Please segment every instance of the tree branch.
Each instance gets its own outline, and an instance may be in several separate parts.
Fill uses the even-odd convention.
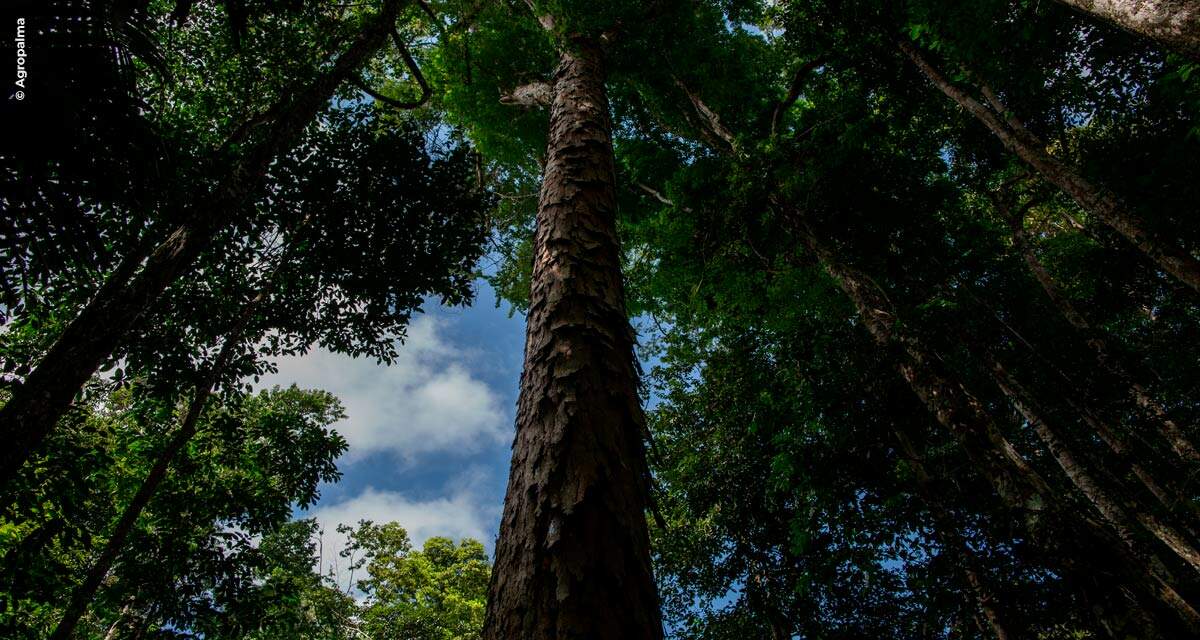
[[[1029,143],[1039,146],[1044,146],[1043,142],[1026,128],[1021,120],[1010,110],[1006,106],[989,86],[978,79],[973,80],[988,103],[997,114],[1004,119],[1017,134],[1025,137]]]
[[[794,75],[787,94],[784,99],[775,106],[772,116],[770,130],[771,137],[775,137],[784,113],[793,106],[800,96],[804,79],[813,71],[824,64],[825,57],[820,56],[799,67]]]
[[[524,0],[526,4],[544,30],[549,31],[553,31],[555,27],[555,22],[553,16],[546,14],[538,14],[538,13],[533,0]]]
[[[415,60],[405,44],[398,31],[393,29],[392,34],[393,41],[398,51],[401,55],[409,72],[421,88],[421,95],[418,99],[411,101],[402,101],[383,95],[369,87],[365,81],[357,77],[353,78],[353,83],[375,100],[397,109],[404,110],[410,110],[418,108],[426,104],[432,95],[432,91]]]
[[[500,97],[500,104],[521,106],[527,108],[548,108],[552,100],[552,88],[550,84],[544,81],[535,81],[515,88],[508,93]]]
[[[731,131],[722,124],[718,115],[709,108],[704,101],[676,76],[673,81],[679,89],[683,91],[688,98],[696,112],[711,131],[735,153],[738,149],[735,137]]]
[[[416,0],[418,5],[424,13],[426,13],[437,26],[440,32],[444,33],[444,26],[431,6],[424,0]]]
[[[674,208],[677,204],[672,200],[668,198],[659,191],[640,181],[634,181],[633,184],[641,190],[657,201],[663,204]],[[684,211],[689,213],[693,210],[687,206],[679,208]]]

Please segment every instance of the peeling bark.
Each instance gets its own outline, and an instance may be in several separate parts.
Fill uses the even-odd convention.
[[[227,173],[211,195],[189,205],[183,216],[184,222],[150,253],[141,271],[122,280],[112,279],[70,324],[41,361],[0,410],[0,436],[7,444],[0,452],[0,488],[7,486],[24,462],[45,439],[87,381],[170,284],[185,272],[257,189],[272,160],[288,148],[344,81],[352,77],[383,45],[396,20],[400,4],[399,0],[387,0],[380,12],[337,59],[331,69],[303,89],[285,97],[273,111],[276,116],[267,124],[261,124],[263,135]]]
[[[1145,221],[1121,202],[1114,193],[1088,181],[1074,168],[1056,159],[1044,150],[1044,144],[1023,127],[1010,111],[997,111],[986,106],[947,79],[925,59],[910,42],[900,42],[899,48],[932,84],[986,126],[1003,145],[1042,176],[1072,198],[1080,206],[1129,240],[1164,270],[1195,290],[1200,291],[1200,260],[1170,240],[1157,237],[1151,233]],[[987,89],[985,100],[1002,107],[991,91]]]
[[[616,206],[614,165],[602,53],[594,41],[578,40],[567,44],[555,74],[546,163],[537,216],[531,296],[511,470],[498,541],[483,635],[484,640],[610,639],[662,639],[659,605],[651,570],[646,520],[648,480],[644,449],[645,425],[638,394],[638,372],[633,350],[633,335],[626,316],[615,221]]]
[[[1057,0],[1062,4],[1129,32],[1151,39],[1194,60],[1200,60],[1200,3],[1193,0]]]

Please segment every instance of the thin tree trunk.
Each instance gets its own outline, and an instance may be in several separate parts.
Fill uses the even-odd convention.
[[[1131,555],[1123,542],[1113,537],[1105,527],[1082,514],[1071,513],[1042,477],[1017,453],[976,398],[944,372],[938,356],[896,323],[893,306],[879,286],[866,274],[841,262],[832,248],[813,232],[798,209],[787,211],[794,234],[805,244],[853,303],[865,327],[879,345],[893,353],[897,370],[941,425],[947,428],[980,472],[996,490],[1005,505],[1020,517],[1030,535],[1042,548],[1072,572],[1090,580],[1101,567],[1092,562],[1075,560],[1080,553],[1106,558],[1106,568],[1114,569],[1149,601],[1155,601],[1168,610],[1191,632],[1200,634],[1200,614],[1177,590],[1152,568]]]
[[[1128,394],[1156,427],[1159,433],[1181,459],[1191,464],[1200,463],[1200,453],[1181,428],[1169,415],[1164,407],[1112,355],[1105,337],[1072,305],[1032,250],[1021,219],[1013,218],[1011,222],[1014,245],[1021,254],[1030,271],[1065,321],[1082,334],[1087,345],[1094,353],[1100,368],[1126,387]]]
[[[832,248],[817,236],[795,211],[793,230],[852,302],[867,331],[879,345],[890,350],[899,347],[894,361],[899,372],[938,421],[947,427],[1009,506],[1026,511],[1040,511],[1046,507],[1046,499],[1052,492],[1049,486],[1011,446],[977,400],[939,370],[938,358],[913,336],[899,330],[891,303],[880,287],[867,275],[841,262]]]
[[[1119,201],[1115,194],[1100,186],[1091,184],[1075,169],[1049,155],[1042,144],[998,101],[990,90],[983,88],[986,98],[994,107],[989,108],[949,81],[923,57],[911,43],[902,41],[898,47],[936,87],[979,120],[1009,149],[1047,180],[1071,197],[1084,209],[1124,236],[1164,270],[1195,290],[1200,291],[1200,262],[1181,247],[1152,235],[1145,221]]]
[[[512,465],[496,552],[483,635],[484,640],[594,638],[661,639],[663,631],[651,568],[646,518],[648,476],[644,451],[645,424],[638,395],[638,372],[633,350],[633,335],[626,316],[615,219],[614,165],[602,53],[595,42],[579,39],[565,44],[554,81],[545,171],[540,195],[524,365],[520,389]]]
[[[1143,548],[1132,530],[1135,521],[1174,552],[1183,562],[1200,573],[1200,554],[1185,536],[1152,514],[1132,503],[1123,503],[1104,487],[1085,466],[1084,461],[1073,450],[1065,438],[1047,421],[1029,393],[990,353],[973,349],[990,369],[997,385],[1042,441],[1071,482],[1113,528],[1134,555],[1149,560],[1152,567],[1156,563],[1153,551]]]
[[[916,449],[907,435],[897,430],[895,434],[906,457],[916,476],[918,491],[928,507],[933,518],[937,533],[948,550],[956,556],[965,581],[970,589],[975,603],[996,640],[1008,640],[1010,636],[995,604],[997,598],[981,576],[976,557],[961,533],[954,519],[946,510],[940,498],[934,479],[927,471]]]
[[[1067,404],[1097,435],[1113,453],[1119,463],[1118,471],[1123,474],[1127,472],[1132,474],[1165,509],[1187,523],[1186,530],[1195,538],[1199,537],[1193,523],[1200,519],[1200,511],[1194,501],[1187,497],[1177,484],[1169,478],[1162,482],[1135,457],[1132,445],[1088,408],[1081,406],[1075,399],[1067,398]],[[1143,457],[1153,457],[1153,452],[1141,451]]]
[[[773,640],[790,640],[793,638],[792,625],[788,619],[778,609],[768,603],[765,606]]]
[[[183,223],[152,251],[141,271],[123,281],[113,278],[70,324],[0,411],[0,438],[7,444],[0,452],[0,490],[7,485],[50,432],[88,380],[168,286],[191,266],[220,230],[227,225],[253,195],[273,159],[288,148],[315,116],[324,109],[339,86],[353,75],[383,46],[398,17],[399,0],[385,0],[383,9],[353,41],[327,72],[305,88],[284,98],[271,112],[277,115],[264,128],[263,136],[242,158],[231,166],[212,194],[187,205]]]
[[[116,640],[120,631],[120,626],[124,620],[125,610],[124,608],[117,619],[109,628],[104,636],[104,640]]]
[[[1179,52],[1194,60],[1200,60],[1200,3],[1193,0],[1057,0],[1062,4],[1129,32],[1154,40],[1165,47]]]
[[[146,477],[116,523],[99,556],[89,569],[83,581],[73,590],[69,603],[49,640],[68,640],[105,577],[124,548],[126,540],[167,474],[171,464],[196,433],[201,415],[222,372],[226,370],[242,344],[245,332],[256,310],[267,296],[268,283],[256,296],[243,307],[242,313],[226,338],[220,350],[199,381],[183,418],[171,439],[159,454]]]
[[[957,280],[959,292],[964,292],[994,320],[996,324],[1011,336],[1017,344],[1023,345],[1040,363],[1048,368],[1066,387],[1061,397],[1083,422],[1088,425],[1113,453],[1120,464],[1117,470],[1121,474],[1131,473],[1163,507],[1188,524],[1185,529],[1195,538],[1200,539],[1191,523],[1200,520],[1200,509],[1169,476],[1159,478],[1151,471],[1152,463],[1166,463],[1177,476],[1184,477],[1188,472],[1174,460],[1164,460],[1139,436],[1130,440],[1112,426],[1081,398],[1099,404],[1100,400],[1076,383],[1074,379],[1003,318],[998,311],[971,291],[970,285]]]
[[[965,578],[971,590],[976,604],[982,613],[995,640],[1008,640],[1010,636],[1000,618],[997,610],[993,605],[993,595],[985,586],[976,570],[970,566],[964,566],[962,570]],[[973,559],[962,554],[970,551],[964,546],[953,546],[960,557],[960,562],[967,562]],[[951,545],[958,545],[954,541]]]

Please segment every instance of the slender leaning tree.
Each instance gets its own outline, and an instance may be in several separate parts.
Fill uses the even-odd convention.
[[[131,330],[171,284],[184,275],[220,232],[233,225],[244,208],[257,196],[271,164],[297,140],[307,126],[322,112],[345,82],[357,78],[365,65],[383,48],[394,31],[401,4],[395,0],[385,0],[376,14],[370,15],[335,59],[308,82],[297,82],[265,113],[256,115],[239,127],[213,156],[219,158],[231,149],[245,147],[214,180],[203,180],[196,193],[185,194],[177,216],[179,223],[164,234],[160,242],[126,255],[88,304],[74,318],[0,410],[0,433],[10,444],[0,455],[0,488],[7,484],[52,430],[86,382],[123,343]]]

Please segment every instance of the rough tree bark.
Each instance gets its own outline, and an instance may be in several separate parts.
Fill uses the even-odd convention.
[[[931,83],[982,123],[1010,150],[1047,180],[1075,200],[1078,205],[1124,236],[1164,270],[1192,288],[1200,292],[1200,261],[1170,240],[1159,238],[1152,234],[1146,222],[1121,202],[1111,191],[1087,181],[1077,170],[1058,160],[1044,150],[1045,145],[1023,126],[986,87],[980,87],[990,108],[944,77],[911,43],[902,41],[898,47]]]
[[[645,424],[638,395],[638,372],[633,350],[633,335],[626,316],[615,219],[614,165],[602,51],[595,42],[577,38],[565,44],[554,79],[545,171],[540,194],[526,341],[510,476],[498,540],[483,636],[485,640],[613,639],[662,639],[659,604],[651,571],[646,517],[648,476],[644,451]]]
[[[1132,555],[1122,540],[1087,515],[1071,511],[1053,489],[1013,448],[978,399],[944,370],[939,357],[920,340],[897,324],[893,306],[881,288],[866,274],[841,261],[834,247],[814,232],[801,211],[789,207],[784,211],[793,234],[805,245],[853,303],[865,328],[877,343],[891,354],[895,367],[936,420],[948,430],[982,476],[993,486],[1006,506],[1015,513],[1040,548],[1084,581],[1095,579],[1101,557],[1105,568],[1116,572],[1112,577],[1135,588],[1143,599],[1173,613],[1175,619],[1193,634],[1200,634],[1200,613],[1156,570]]]
[[[1062,4],[1127,31],[1154,40],[1167,48],[1172,49],[1195,60],[1200,60],[1200,2],[1193,0],[1057,0]]]
[[[401,0],[385,0],[379,14],[372,19],[328,70],[309,85],[285,97],[270,113],[275,115],[268,123],[258,124],[264,130],[260,139],[229,169],[211,194],[189,204],[181,223],[151,253],[140,271],[122,280],[113,277],[71,323],[0,411],[0,436],[7,444],[0,452],[0,490],[7,486],[19,469],[51,431],[87,381],[168,286],[186,270],[254,193],[274,157],[286,150],[314,117],[325,107],[339,86],[351,77],[383,46],[397,19]]]

